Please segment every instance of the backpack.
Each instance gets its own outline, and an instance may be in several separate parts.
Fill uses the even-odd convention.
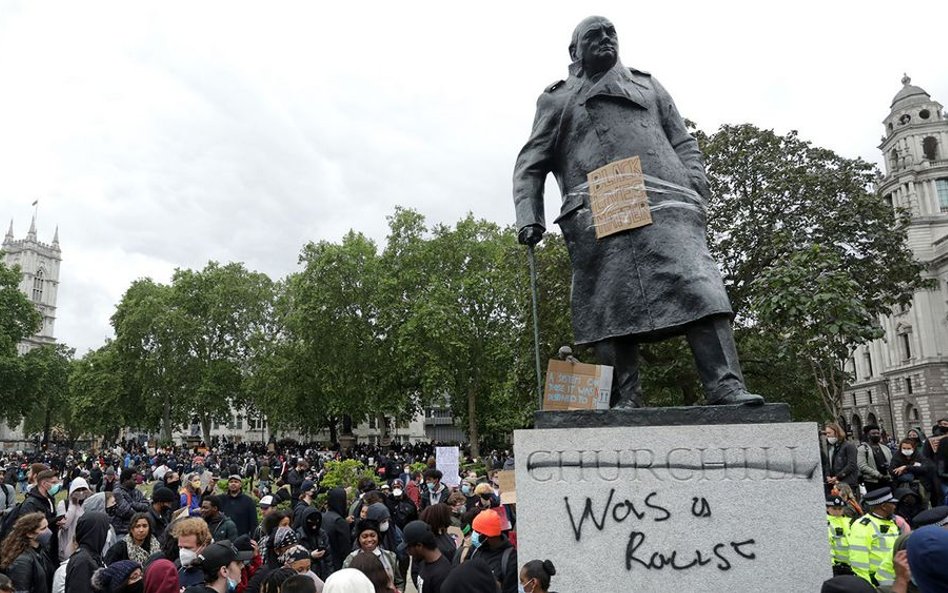
[[[20,502],[14,507],[3,517],[2,524],[0,524],[0,540],[5,539],[7,535],[11,532],[14,525],[22,512],[23,502]]]
[[[503,583],[507,572],[510,558],[514,549],[512,546],[504,550],[501,559],[501,575],[494,575],[498,582]],[[452,565],[457,566],[467,560],[473,548],[470,544],[465,544],[458,548],[452,560]]]

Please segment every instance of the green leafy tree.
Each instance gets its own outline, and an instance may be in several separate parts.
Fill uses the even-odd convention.
[[[23,429],[25,434],[40,433],[42,445],[48,444],[54,427],[64,427],[69,423],[72,410],[69,404],[69,378],[74,350],[63,344],[45,345],[32,349],[23,356],[23,361],[28,387],[22,402],[22,409],[24,418]]]
[[[35,306],[19,289],[22,274],[19,266],[8,267],[0,257],[0,405],[0,418],[12,423],[18,423],[21,418],[19,403],[24,396],[28,386],[21,359],[17,354],[17,343],[39,331],[42,318]]]
[[[124,382],[126,378],[115,343],[110,341],[97,349],[88,352],[81,358],[74,361],[68,381],[68,396],[71,413],[70,435],[72,440],[82,435],[103,437],[109,442],[117,441],[121,427],[142,427],[144,417],[141,412],[141,402],[134,392],[126,388]]]

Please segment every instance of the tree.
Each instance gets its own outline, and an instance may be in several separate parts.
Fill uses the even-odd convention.
[[[27,381],[21,359],[17,354],[17,343],[39,331],[42,318],[35,306],[19,289],[22,274],[19,266],[8,267],[0,257],[0,404],[0,418],[14,423],[19,421],[21,417],[17,410],[27,388]]]
[[[796,131],[783,136],[748,125],[722,126],[714,135],[696,134],[706,156],[712,194],[708,219],[711,252],[720,264],[741,332],[767,334],[784,345],[769,352],[780,352],[783,365],[796,360],[798,371],[813,376],[813,392],[818,391],[828,412],[835,417],[847,377],[842,368],[855,346],[880,336],[877,320],[896,306],[910,303],[914,292],[929,285],[906,243],[908,212],[890,208],[872,188],[877,174],[874,166],[860,159],[848,159],[798,138]],[[771,381],[783,382],[786,378],[772,375]],[[744,342],[762,344],[766,338]]]
[[[71,412],[68,396],[68,383],[74,350],[63,344],[53,345],[49,344],[32,349],[23,356],[23,361],[28,387],[21,403],[24,420],[23,429],[24,434],[42,433],[42,445],[47,445],[54,427],[66,425],[69,421]]]
[[[521,250],[510,231],[469,215],[452,228],[440,225],[433,228],[430,238],[418,245],[417,256],[425,275],[424,290],[414,298],[404,325],[406,348],[400,352],[420,373],[420,384],[423,397],[429,400],[449,398],[455,414],[466,424],[473,457],[479,456],[480,429],[493,417],[507,415],[523,406],[510,404],[518,399],[510,394],[514,385],[511,363],[517,357],[517,336],[527,331],[522,300],[526,282],[514,262],[522,260]],[[512,394],[533,399],[531,390],[525,394]]]
[[[68,398],[70,410],[69,438],[73,440],[83,434],[103,437],[108,441],[115,442],[119,437],[121,427],[140,427],[145,417],[141,412],[141,401],[125,384],[126,379],[115,342],[109,341],[98,349],[88,352],[81,358],[74,361],[68,381]]]
[[[248,271],[239,262],[225,265],[210,262],[202,271],[175,270],[171,285],[158,284],[149,279],[135,281],[124,296],[111,320],[116,334],[115,344],[120,367],[125,371],[124,388],[129,389],[143,401],[141,423],[145,426],[157,426],[159,418],[164,441],[170,441],[172,427],[197,418],[201,425],[204,439],[209,442],[212,417],[230,414],[232,407],[248,403],[246,384],[258,335],[264,333],[272,315],[272,283],[266,275]]]

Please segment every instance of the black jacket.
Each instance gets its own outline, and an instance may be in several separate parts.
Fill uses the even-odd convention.
[[[232,520],[236,527],[238,535],[249,535],[253,532],[257,525],[257,510],[256,505],[252,498],[242,492],[233,497],[228,493],[219,497],[221,502],[221,507],[220,511]]]
[[[827,451],[827,475],[836,477],[838,482],[845,483],[851,486],[855,492],[857,490],[859,474],[857,462],[857,454],[856,445],[850,441],[846,441],[841,443],[837,443],[835,447],[829,445]]]
[[[117,484],[113,490],[113,494],[116,504],[116,509],[112,525],[115,530],[117,535],[124,535],[128,533],[129,523],[133,515],[137,512],[146,512],[151,508],[141,491],[135,488],[127,489],[123,486]]]
[[[15,591],[28,591],[32,593],[47,593],[51,590],[53,569],[52,565],[42,548],[38,549],[29,548],[16,558],[12,564],[6,569],[5,574],[11,579]]]
[[[320,559],[313,559],[311,570],[324,582],[334,570],[328,535],[322,528],[322,515],[315,507],[307,507],[301,513],[300,520],[295,525],[299,543],[312,552],[320,549],[326,550],[326,554]]]
[[[91,581],[94,571],[105,566],[101,554],[109,533],[110,523],[108,515],[100,512],[86,512],[79,519],[76,525],[76,539],[78,547],[69,560],[66,571],[65,593],[95,593]]]
[[[477,559],[485,561],[490,567],[497,581],[501,583],[501,593],[517,593],[519,580],[517,564],[517,553],[508,539],[504,535],[500,546],[492,549],[486,542],[469,554],[466,561]],[[504,553],[510,548],[506,565],[506,573],[502,570]]]
[[[329,491],[327,501],[328,510],[323,515],[323,526],[328,538],[334,571],[341,570],[344,561],[351,551],[351,533],[349,525],[346,521],[347,512],[346,505],[346,494],[344,488],[334,488]]]

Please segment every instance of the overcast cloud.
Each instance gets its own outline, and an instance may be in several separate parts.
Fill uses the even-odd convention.
[[[109,316],[130,282],[145,275],[166,282],[175,267],[201,268],[209,260],[240,261],[277,279],[296,269],[299,250],[306,241],[337,240],[351,227],[383,244],[387,217],[397,205],[416,208],[431,222],[453,223],[468,212],[506,225],[512,221],[510,178],[513,162],[530,129],[536,97],[549,83],[566,76],[568,40],[575,24],[587,14],[604,14],[617,25],[623,63],[652,72],[670,91],[682,113],[710,132],[722,123],[751,123],[783,133],[796,128],[804,138],[848,156],[877,161],[882,123],[904,70],[937,100],[948,101],[948,71],[943,44],[945,13],[936,3],[800,2],[481,2],[0,2],[0,221],[14,220],[17,239],[25,236],[35,199],[39,199],[39,239],[49,242],[58,223],[63,254],[56,337],[83,352],[110,337]],[[546,212],[559,209],[555,192]]]

